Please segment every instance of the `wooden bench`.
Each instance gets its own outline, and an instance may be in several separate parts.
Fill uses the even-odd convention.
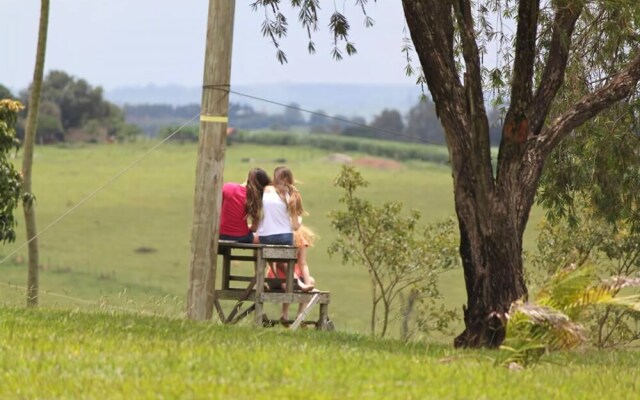
[[[268,319],[264,313],[264,303],[307,303],[306,307],[296,320],[288,321],[291,325],[291,329],[295,329],[302,324],[314,305],[319,304],[319,319],[313,323],[319,330],[333,330],[333,325],[328,316],[328,306],[330,302],[330,292],[320,291],[303,292],[295,289],[294,280],[294,266],[297,260],[297,248],[293,246],[246,244],[221,240],[218,244],[218,255],[222,256],[221,281],[220,289],[214,291],[214,305],[221,321],[225,323],[235,323],[254,312],[255,316],[255,323],[259,326],[270,326],[281,321]],[[279,262],[288,264],[286,279],[270,278],[264,277],[268,262]],[[248,262],[253,264],[253,270],[251,275],[232,274],[232,261]],[[233,300],[237,303],[226,316],[218,300]],[[286,290],[270,290],[265,284],[286,284]],[[245,287],[233,287],[232,283],[246,283]],[[240,312],[244,302],[253,303]]]

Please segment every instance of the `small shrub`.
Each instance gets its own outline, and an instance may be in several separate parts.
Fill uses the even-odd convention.
[[[419,329],[445,329],[456,315],[436,305],[441,296],[438,286],[439,272],[458,266],[458,257],[455,244],[457,240],[452,220],[431,225],[423,233],[418,226],[420,215],[415,209],[407,216],[402,216],[402,203],[390,202],[377,206],[366,200],[356,196],[357,189],[368,184],[352,166],[344,166],[334,185],[344,189],[344,194],[339,200],[347,209],[330,212],[331,224],[338,237],[329,245],[329,255],[340,254],[343,262],[363,266],[367,270],[371,283],[372,294],[371,303],[372,308],[370,323],[371,334],[384,337],[392,320],[403,317],[402,334],[404,339],[408,339],[410,335],[408,326],[411,314],[416,304],[419,312],[416,319]]]
[[[21,198],[22,190],[22,177],[9,159],[9,154],[13,151],[17,151],[20,142],[16,139],[16,133],[15,128],[17,120],[17,114],[23,107],[20,102],[9,100],[0,100],[0,243],[12,242],[16,240],[15,227],[17,223],[13,212],[18,205]],[[30,201],[28,196],[23,200]]]
[[[517,364],[525,367],[535,364],[548,352],[559,350],[572,349],[587,342],[588,330],[584,323],[590,323],[594,310],[601,307],[640,312],[640,295],[622,297],[616,296],[622,288],[640,285],[640,279],[629,279],[617,277],[612,279],[600,280],[594,270],[586,266],[578,267],[572,265],[555,273],[537,293],[528,301],[521,300],[513,303],[508,314],[498,316],[506,322],[507,331],[505,340],[500,348],[501,352],[496,360],[496,364],[507,365]]]
[[[593,269],[596,275],[606,277],[618,277],[622,279],[640,277],[640,232],[630,228],[623,220],[613,225],[597,215],[592,208],[582,204],[574,211],[575,219],[559,219],[541,222],[537,244],[538,250],[532,259],[536,275],[531,275],[530,280],[538,283],[568,267]],[[586,329],[588,343],[597,348],[617,348],[636,343],[640,340],[640,312],[632,309],[607,306],[593,310],[583,322]],[[617,288],[611,295],[619,295],[622,288]]]

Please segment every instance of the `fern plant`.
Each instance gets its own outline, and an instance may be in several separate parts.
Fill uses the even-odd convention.
[[[530,301],[520,300],[513,303],[508,313],[500,316],[506,325],[506,337],[496,361],[498,365],[527,367],[536,363],[548,352],[576,348],[587,341],[587,331],[581,323],[600,306],[622,307],[640,312],[640,295],[617,296],[622,288],[640,286],[640,278],[616,277],[600,281],[592,268],[586,267],[577,268],[573,264],[553,275]]]

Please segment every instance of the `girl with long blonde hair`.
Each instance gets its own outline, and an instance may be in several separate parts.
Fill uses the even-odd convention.
[[[274,169],[273,185],[269,185],[264,188],[262,200],[262,207],[263,211],[262,218],[257,231],[260,243],[268,244],[293,245],[293,232],[297,230],[300,226],[299,218],[303,215],[302,199],[300,193],[294,185],[293,175],[287,167],[281,166]]]

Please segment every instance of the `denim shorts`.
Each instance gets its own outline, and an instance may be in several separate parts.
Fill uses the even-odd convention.
[[[252,243],[253,241],[254,236],[253,232],[249,232],[247,235],[243,236],[234,236],[222,234],[219,235],[219,240],[224,240],[242,243]]]
[[[284,233],[282,234],[278,234],[263,236],[259,236],[259,241],[261,244],[278,245],[293,245],[293,233]]]

